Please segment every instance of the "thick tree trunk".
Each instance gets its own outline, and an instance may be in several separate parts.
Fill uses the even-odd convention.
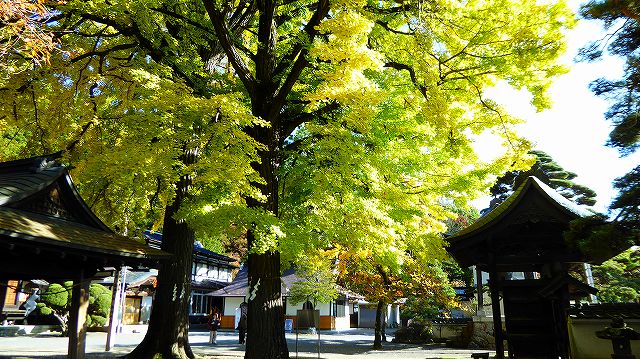
[[[383,310],[385,305],[383,301],[379,300],[377,305],[376,314],[375,330],[374,339],[373,350],[382,350],[383,330]]]
[[[148,329],[143,341],[125,358],[132,358],[151,359],[160,356],[164,359],[175,358],[195,358],[188,340],[188,310],[190,301],[192,260],[194,237],[194,231],[183,221],[177,221],[173,218],[187,196],[190,180],[186,175],[176,184],[176,197],[171,205],[166,207],[163,225],[163,237],[161,249],[174,255],[172,259],[161,266],[157,279],[157,287],[152,307]],[[190,161],[185,160],[186,165],[192,163],[194,154],[185,155]]]
[[[247,345],[245,355],[245,359],[264,358],[289,358],[288,350],[284,330],[284,312],[281,294],[280,265],[280,256],[278,252],[270,252],[262,254],[250,254],[248,259],[249,271],[248,325],[247,334]]]
[[[253,183],[267,198],[266,202],[259,202],[251,198],[246,199],[249,208],[260,208],[278,217],[278,189],[277,172],[282,141],[298,126],[295,122],[284,124],[280,120],[288,96],[303,71],[308,65],[306,58],[307,48],[294,46],[290,54],[281,57],[281,65],[286,65],[277,71],[278,57],[275,50],[278,38],[276,15],[277,0],[260,0],[254,2],[258,17],[257,38],[258,46],[253,60],[255,65],[255,79],[234,47],[229,35],[229,27],[225,20],[226,16],[220,11],[213,1],[205,1],[204,3],[218,39],[237,75],[241,80],[251,99],[252,114],[271,124],[268,128],[247,128],[246,132],[255,140],[265,145],[267,149],[260,152],[260,163],[252,163],[253,167],[266,183]],[[247,347],[245,358],[289,358],[284,332],[284,315],[280,283],[280,257],[277,246],[263,253],[251,253],[256,243],[255,233],[250,227],[248,234],[249,257],[248,262],[249,282]],[[308,37],[308,41],[312,44],[317,32],[316,27],[329,11],[329,0],[320,0],[315,9],[314,14],[302,30]]]
[[[248,281],[249,279],[247,345],[245,355],[245,359],[280,358],[289,358],[289,354],[284,329],[284,311],[281,293],[281,278],[280,255],[276,248],[264,253],[249,253],[248,258]],[[262,192],[267,198],[266,203],[247,198],[247,205],[253,208],[260,207],[277,216],[278,212],[278,202],[277,179],[275,175],[275,160],[274,133],[266,131],[261,133],[253,133],[254,137],[264,143],[271,143],[270,150],[261,153],[262,160],[260,164],[255,164],[254,168],[258,171],[266,183],[258,185]],[[254,232],[249,229],[248,236],[248,246],[250,251],[254,247],[256,240]]]

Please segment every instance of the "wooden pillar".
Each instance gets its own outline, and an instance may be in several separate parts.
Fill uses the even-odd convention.
[[[85,348],[86,332],[87,326],[86,321],[87,311],[89,303],[89,291],[90,281],[84,276],[84,270],[81,270],[79,276],[75,278],[72,293],[72,302],[70,311],[69,328],[68,358],[73,359],[81,359],[85,357]]]
[[[483,283],[482,272],[478,266],[476,265],[475,267],[476,277],[477,299],[478,311],[483,310],[484,303],[483,288]]]
[[[8,280],[3,280],[1,281],[0,282],[0,323],[3,319],[3,315],[2,315],[6,299],[8,285]]]
[[[491,298],[492,314],[493,318],[496,353],[496,359],[504,359],[504,347],[503,342],[504,338],[502,328],[501,314],[500,305],[499,292],[500,280],[495,269],[491,269],[489,273],[489,283]]]

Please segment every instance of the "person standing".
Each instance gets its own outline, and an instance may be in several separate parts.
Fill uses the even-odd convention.
[[[247,327],[247,316],[248,308],[247,304],[244,300],[240,305],[240,317],[237,328],[239,332],[239,344],[245,344],[245,340]]]
[[[209,344],[212,344],[216,345],[217,343],[217,330],[219,329],[220,325],[220,315],[218,310],[216,306],[211,313],[210,312],[208,323],[208,327],[210,334],[209,340]]]

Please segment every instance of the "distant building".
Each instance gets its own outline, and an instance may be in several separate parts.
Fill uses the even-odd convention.
[[[224,287],[231,283],[234,273],[239,267],[234,258],[219,254],[204,248],[200,242],[196,241],[193,248],[193,255],[190,309],[189,310],[190,323],[195,324],[206,323],[208,313],[215,307],[222,310],[223,302],[221,298],[212,297],[206,294]],[[152,298],[155,292],[157,270],[128,270],[126,276],[126,295],[124,307],[123,324],[145,324],[149,321]],[[148,245],[153,248],[160,248],[162,241],[162,233],[145,230],[143,236]],[[108,277],[101,283],[107,286],[113,286],[113,277]]]
[[[355,318],[355,326],[358,324],[357,317],[351,319],[355,309],[357,309],[357,301],[363,298],[343,290],[340,293],[337,299],[328,303],[318,303],[315,309],[319,311],[319,329],[343,329],[352,327],[351,322]],[[233,281],[227,286],[206,295],[214,298],[216,302],[221,301],[222,317],[221,324],[222,328],[232,329],[237,326],[236,312],[240,305],[245,300],[248,289],[248,270],[246,265],[244,265]],[[290,268],[281,275],[282,285],[281,291],[282,291],[285,314],[285,319],[291,320],[292,328],[296,328],[297,314],[298,310],[303,309],[303,303],[292,304],[288,299],[288,292],[295,282],[305,280],[296,275],[295,269]]]

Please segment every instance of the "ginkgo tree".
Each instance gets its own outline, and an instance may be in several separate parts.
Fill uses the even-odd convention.
[[[442,250],[442,222],[451,213],[442,205],[443,198],[461,204],[485,190],[498,174],[527,166],[528,143],[514,135],[513,126],[517,121],[483,94],[500,79],[532,92],[534,105],[541,109],[549,104],[545,91],[555,76],[564,71],[555,61],[564,49],[562,31],[574,21],[563,2],[477,1],[330,1],[102,0],[51,2],[53,25],[63,50],[46,66],[16,76],[2,92],[3,140],[16,153],[65,150],[83,191],[111,225],[133,229],[137,223],[163,222],[165,249],[175,254],[176,261],[161,272],[148,334],[131,357],[191,357],[184,314],[188,304],[187,276],[194,231],[212,238],[247,236],[250,293],[246,358],[288,358],[284,334],[279,263],[300,260],[300,253],[341,245],[353,250],[375,246],[381,263],[397,267],[406,248],[429,255]],[[503,155],[486,164],[472,151],[475,135],[491,131],[504,146]],[[179,273],[164,277],[163,272]]]
[[[363,295],[365,300],[376,304],[376,314],[373,349],[382,349],[382,344],[385,340],[385,325],[384,316],[387,306],[403,298],[412,297],[424,298],[434,304],[446,307],[452,307],[456,306],[455,292],[450,285],[446,275],[439,267],[438,258],[425,259],[416,257],[407,253],[400,258],[402,262],[398,268],[394,268],[382,263],[372,251],[351,252],[344,250],[339,250],[337,270],[338,283],[353,292]]]

